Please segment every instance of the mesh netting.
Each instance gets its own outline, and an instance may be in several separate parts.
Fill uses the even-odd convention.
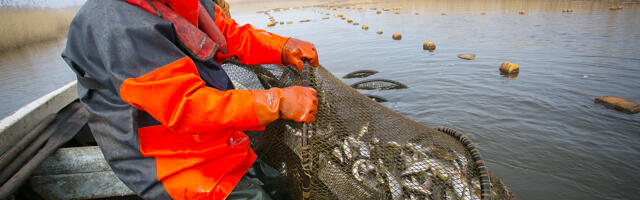
[[[515,199],[509,188],[505,185],[487,169],[478,152],[466,136],[452,129],[446,128],[433,129],[394,112],[348,86],[321,66],[310,71],[309,75],[312,87],[317,90],[319,104],[316,121],[311,124],[309,142],[310,151],[311,199]],[[266,128],[265,133],[251,135],[252,147],[262,160],[280,171],[286,180],[293,199],[302,199],[303,184],[305,180],[301,162],[301,148],[302,124],[286,120],[277,120]],[[273,65],[247,66],[232,61],[222,64],[238,89],[267,89],[273,87],[284,87],[301,84],[301,76],[296,69]]]

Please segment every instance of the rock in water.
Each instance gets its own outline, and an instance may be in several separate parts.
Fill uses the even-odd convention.
[[[415,15],[419,15],[420,13],[419,12],[415,12]]]
[[[382,90],[403,89],[409,88],[407,86],[403,84],[396,81],[384,79],[371,79],[369,80],[365,80],[357,82],[351,85],[351,87],[356,89],[371,90],[377,89]]]
[[[515,74],[519,73],[519,66],[516,64],[508,62],[505,62],[501,64],[500,71],[503,74]]]
[[[476,55],[474,54],[458,54],[457,56],[462,59],[468,60],[472,60],[475,59]]]
[[[372,70],[359,70],[352,72],[351,72],[342,77],[346,79],[355,78],[362,78],[370,76],[378,73],[378,71]]]
[[[347,23],[349,23],[353,22],[353,19],[352,18],[348,18],[347,21]]]
[[[520,11],[519,12],[520,15],[524,15],[527,13],[523,10],[522,10]]]
[[[377,9],[376,14],[381,14],[382,13],[379,9],[378,11]]]
[[[435,50],[436,48],[436,47],[435,43],[428,41],[427,41],[423,43],[423,49],[426,50],[430,51],[431,52]]]
[[[595,102],[604,104],[608,107],[630,114],[634,114],[640,112],[640,104],[635,102],[633,102],[623,98],[614,96],[603,96],[595,98]]]
[[[401,40],[402,37],[401,34],[397,33],[394,33],[392,36],[393,39],[396,40]]]
[[[362,28],[363,30],[367,30],[370,28],[366,25],[363,25]]]
[[[287,21],[286,24],[292,24],[294,22],[292,21]]]
[[[276,23],[272,21],[266,24],[268,25],[266,26],[271,27],[276,25]]]
[[[379,34],[383,34],[383,31],[381,30],[377,30],[377,32],[375,33]]]

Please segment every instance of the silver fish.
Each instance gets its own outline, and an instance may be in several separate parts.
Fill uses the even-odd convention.
[[[352,168],[352,172],[354,176],[354,178],[360,182],[364,181],[360,175],[359,171],[360,165],[362,165],[363,164],[365,160],[363,159],[359,159],[354,163]]]
[[[343,147],[344,154],[347,160],[351,160],[351,159],[353,156],[352,152],[348,144],[348,142],[349,141],[345,140],[341,143],[342,149]]]
[[[430,166],[428,161],[424,160],[423,161],[412,163],[407,169],[401,173],[403,176],[407,175],[416,174],[427,171],[431,168],[428,167]]]
[[[403,192],[402,187],[390,172],[390,171],[387,170],[385,174],[386,174],[388,185],[389,191],[390,189],[391,195],[393,200],[398,200],[402,198],[402,196]]]
[[[428,189],[415,182],[407,180],[404,181],[404,186],[411,191],[417,192],[426,195],[430,195],[431,193]]]
[[[369,122],[367,122],[367,123],[360,127],[358,134],[358,139],[362,138],[368,131]]]
[[[385,143],[385,146],[394,148],[398,148],[398,149],[402,147],[402,146],[397,143],[398,142],[392,141],[388,141],[390,142]]]
[[[371,143],[375,145],[379,145],[380,144],[380,140],[377,138],[373,137],[371,140]]]
[[[360,149],[360,155],[361,155],[366,158],[370,158],[370,149],[369,145],[368,145],[364,143],[362,143]]]
[[[338,147],[335,147],[332,152],[333,155],[341,161],[339,162],[344,162],[344,160],[340,150]]]

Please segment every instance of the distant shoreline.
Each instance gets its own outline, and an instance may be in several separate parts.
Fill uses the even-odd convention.
[[[61,39],[65,37],[70,23],[79,8],[53,9],[21,8],[0,8],[0,27],[4,27],[0,32],[0,53],[18,49],[35,44]]]

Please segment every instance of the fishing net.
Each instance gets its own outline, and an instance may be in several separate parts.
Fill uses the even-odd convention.
[[[280,171],[287,183],[292,199],[301,199],[309,182],[310,199],[509,199],[515,199],[509,188],[487,169],[478,151],[467,137],[459,131],[444,127],[432,128],[416,122],[389,109],[361,94],[335,77],[322,66],[309,70],[310,86],[316,89],[319,103],[316,121],[311,124],[308,130],[308,146],[302,149],[301,140],[304,134],[302,124],[286,120],[278,120],[270,124],[262,134],[250,134],[252,147],[262,160]],[[230,60],[223,65],[237,89],[267,89],[273,87],[284,87],[302,84],[302,76],[296,69],[273,65],[246,66]]]

